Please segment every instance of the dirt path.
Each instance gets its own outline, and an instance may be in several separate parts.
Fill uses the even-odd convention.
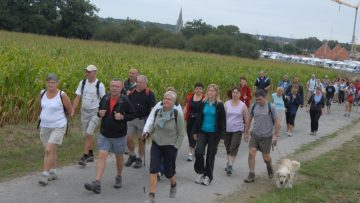
[[[317,145],[308,150],[304,150],[303,152],[296,153],[292,155],[286,156],[283,158],[288,158],[302,162],[311,160],[321,155],[336,149],[341,148],[344,143],[351,141],[355,137],[360,135],[360,122],[358,121],[355,123],[347,126],[337,132],[335,137],[328,138],[321,142]],[[267,174],[261,174],[255,184],[249,184],[248,187],[242,187],[239,191],[232,194],[224,199],[219,200],[219,202],[225,202],[229,203],[232,202],[236,203],[243,202],[248,202],[262,194],[274,191],[275,187],[274,181],[267,181]],[[297,176],[297,181],[302,181],[305,177]]]
[[[7,182],[0,183],[0,202],[97,202],[143,202],[146,196],[143,191],[143,185],[147,186],[148,169],[141,169],[125,168],[123,178],[123,187],[117,191],[113,187],[115,171],[115,165],[114,158],[110,156],[102,183],[102,193],[99,195],[92,194],[85,190],[83,184],[94,179],[95,173],[95,164],[90,164],[85,168],[81,168],[76,165],[66,167],[59,169],[59,179],[46,187],[39,187],[37,183],[39,175],[35,174],[17,178]],[[229,200],[234,192],[241,195],[241,200],[249,200],[253,196],[272,190],[275,186],[274,181],[271,181],[264,175],[266,170],[260,154],[257,155],[255,171],[257,175],[255,184],[245,184],[243,181],[246,177],[248,173],[247,156],[248,152],[248,147],[247,143],[242,142],[239,151],[237,159],[234,166],[234,172],[232,176],[227,176],[224,171],[224,167],[226,163],[226,154],[224,146],[220,144],[214,167],[214,179],[211,185],[207,187],[195,184],[194,181],[197,176],[193,168],[193,162],[186,162],[187,147],[188,143],[185,138],[183,144],[178,154],[177,165],[178,192],[175,199],[169,199],[169,183],[167,180],[159,181],[156,199],[158,203],[179,202],[219,202],[230,195]],[[353,119],[343,117],[343,107],[334,105],[334,113],[321,117],[318,136],[309,136],[310,120],[308,114],[302,109],[298,112],[295,129],[293,137],[288,138],[282,129],[282,135],[278,143],[281,154],[276,151],[272,152],[272,157],[275,163],[282,157],[292,154],[304,144],[308,144],[334,132],[352,123],[352,120],[360,118],[360,113],[353,113]],[[313,157],[332,149],[340,146],[346,140],[351,139],[351,135],[358,134],[356,129],[360,129],[358,123],[351,132],[345,130],[340,134],[346,137],[336,137],[333,141],[329,139],[327,146],[321,147],[316,151],[297,157],[301,161]],[[149,160],[149,152],[150,146],[147,146],[147,160]],[[239,198],[237,200],[233,202],[239,202]]]

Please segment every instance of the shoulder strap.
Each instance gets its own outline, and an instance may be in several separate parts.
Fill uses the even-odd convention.
[[[99,99],[100,98],[99,87],[101,82],[98,80],[96,84],[97,95]]]
[[[268,102],[268,107],[269,115],[270,115],[274,125],[275,122],[274,121],[272,109],[271,111],[271,104],[272,103]]]
[[[255,101],[251,109],[251,116],[254,116],[254,109],[257,104]]]
[[[45,89],[44,88],[41,92],[40,100],[41,99],[42,99],[47,90]]]
[[[86,81],[86,79],[85,79],[83,80],[82,80],[81,93],[83,95],[85,85]]]

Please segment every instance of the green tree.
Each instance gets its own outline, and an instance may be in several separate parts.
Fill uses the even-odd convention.
[[[205,23],[206,22],[202,22],[202,19],[196,20],[196,19],[191,22],[187,22],[181,32],[185,37],[185,38],[189,39],[194,36],[197,35],[204,35],[208,34],[214,30],[214,27]]]

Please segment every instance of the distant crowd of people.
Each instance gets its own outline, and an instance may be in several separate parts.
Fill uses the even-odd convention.
[[[98,156],[95,177],[94,181],[84,184],[86,189],[95,193],[101,193],[101,181],[104,174],[107,159],[110,152],[115,154],[116,160],[116,174],[113,188],[122,188],[123,167],[142,168],[145,157],[145,140],[152,137],[150,153],[149,198],[144,202],[155,202],[157,183],[163,175],[170,180],[169,198],[174,198],[177,192],[176,169],[176,159],[184,137],[188,137],[188,154],[185,159],[190,162],[194,160],[194,171],[197,175],[195,183],[207,186],[214,180],[213,173],[216,155],[220,140],[224,140],[227,155],[226,174],[231,175],[240,144],[242,139],[249,144],[248,160],[249,170],[248,177],[243,181],[250,183],[255,181],[255,159],[257,151],[261,152],[270,179],[274,175],[270,153],[271,146],[275,144],[279,138],[281,125],[286,121],[286,132],[289,137],[293,136],[296,115],[299,108],[305,107],[310,116],[311,123],[310,134],[316,136],[319,128],[319,118],[326,113],[331,113],[331,105],[335,102],[341,104],[345,103],[345,116],[350,117],[353,105],[359,98],[360,82],[341,78],[332,81],[325,75],[323,80],[317,79],[313,74],[304,87],[297,76],[293,77],[292,82],[286,74],[276,85],[268,78],[263,70],[256,79],[254,89],[249,85],[246,77],[240,77],[239,86],[233,87],[226,92],[228,99],[225,103],[221,100],[219,86],[215,84],[210,84],[205,87],[202,83],[195,83],[194,90],[187,95],[185,99],[185,106],[181,106],[175,89],[170,87],[165,90],[161,101],[157,102],[154,92],[148,87],[148,77],[140,75],[137,69],[130,69],[128,80],[112,79],[109,85],[110,92],[106,93],[105,85],[96,78],[97,67],[90,65],[85,68],[86,78],[80,81],[75,92],[76,95],[72,103],[66,93],[58,89],[59,79],[55,74],[49,74],[46,79],[46,88],[40,92],[40,138],[45,148],[44,169],[40,177],[39,184],[44,186],[57,178],[56,163],[57,157],[56,146],[61,145],[67,130],[68,116],[73,117],[81,104],[80,112],[84,141],[83,153],[78,164],[84,167],[90,162],[94,162],[94,134],[100,122],[100,133],[97,139]],[[125,163],[124,153],[128,154],[128,158]],[[275,85],[277,91],[271,92]]]

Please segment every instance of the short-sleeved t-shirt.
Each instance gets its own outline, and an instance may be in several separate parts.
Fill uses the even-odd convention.
[[[75,93],[76,94],[82,96],[82,108],[85,109],[94,109],[99,107],[100,99],[106,94],[105,89],[105,87],[103,83],[100,83],[99,88],[99,97],[97,94],[97,90],[96,85],[98,80],[96,79],[97,80],[91,83],[87,80],[86,80],[83,92],[83,95],[81,91],[82,85],[82,81],[80,81],[80,82]]]
[[[148,92],[148,96],[145,89],[141,92],[139,92],[136,90],[128,96],[131,102],[132,102],[136,111],[136,117],[138,118],[142,118],[147,117],[150,113],[151,109],[156,105],[156,99],[154,93],[151,91]]]
[[[285,110],[285,106],[284,101],[282,96],[278,96],[277,93],[273,93],[272,96],[273,102],[275,106],[276,109],[279,110]]]
[[[274,105],[271,105],[271,112],[269,115],[269,110],[268,105],[267,103],[262,106],[260,104],[256,104],[253,111],[253,116],[251,111],[253,107],[250,108],[250,119],[254,119],[253,124],[253,128],[251,132],[252,133],[250,134],[256,138],[266,138],[271,137],[273,133],[274,123],[277,117],[276,111]]]

